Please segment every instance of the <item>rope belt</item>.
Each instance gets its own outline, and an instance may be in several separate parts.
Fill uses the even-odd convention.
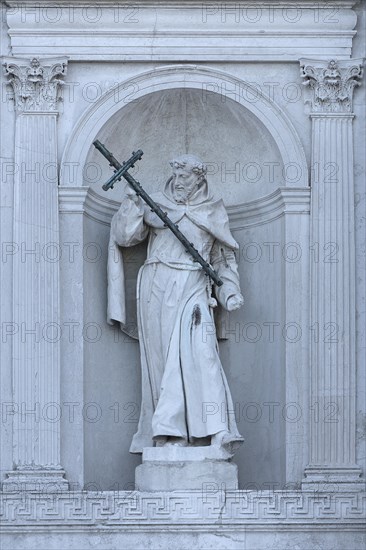
[[[165,258],[157,257],[147,259],[144,263],[144,265],[154,264],[161,263],[167,266],[175,269],[188,270],[200,270],[202,269],[199,264],[191,263],[187,263],[186,261],[174,259]]]
[[[182,260],[172,259],[163,259],[160,257],[154,257],[147,259],[144,263],[144,265],[156,264],[161,263],[167,266],[175,269],[195,271],[203,269],[199,264],[192,263],[188,263]],[[213,308],[217,306],[217,301],[212,295],[212,282],[209,276],[206,280],[206,288],[209,307]]]

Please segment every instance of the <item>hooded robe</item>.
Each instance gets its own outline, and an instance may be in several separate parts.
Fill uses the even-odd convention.
[[[154,200],[192,243],[204,259],[212,265],[223,281],[223,285],[212,288],[211,280],[185,249],[183,245],[139,197],[125,197],[112,220],[109,247],[108,272],[108,323],[119,321],[122,327],[126,322],[125,294],[122,247],[133,246],[148,238],[147,259],[139,271],[137,282],[137,318],[140,347],[142,379],[142,400],[138,429],[132,440],[130,452],[141,453],[144,447],[154,446],[154,438],[158,436],[184,437],[192,444],[210,439],[212,435],[222,431],[225,435],[221,446],[231,454],[244,441],[237,429],[229,387],[220,361],[212,308],[217,300],[224,309],[230,296],[241,293],[234,251],[239,247],[230,232],[228,218],[222,199],[215,199],[209,192],[206,179],[185,203],[175,202],[171,178],[162,192],[151,194]]]

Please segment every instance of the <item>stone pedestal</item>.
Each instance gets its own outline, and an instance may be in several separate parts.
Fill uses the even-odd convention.
[[[21,468],[21,469],[8,472],[7,477],[3,484],[3,493],[17,493],[23,494],[27,491],[40,491],[43,493],[61,493],[69,490],[69,484],[65,476],[65,471],[61,468],[55,469],[29,468]]]
[[[238,489],[238,479],[237,466],[229,459],[224,451],[213,446],[201,447],[170,447],[145,448],[142,455],[143,463],[135,470],[135,480],[136,488],[141,491],[163,491],[186,490],[198,490],[202,491],[223,489],[228,490]]]

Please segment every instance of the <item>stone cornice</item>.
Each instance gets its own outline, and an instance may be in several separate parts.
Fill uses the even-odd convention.
[[[9,57],[3,60],[5,74],[8,78],[8,83],[12,86],[14,94],[15,107],[18,112],[55,112],[57,108],[57,103],[61,98],[59,94],[60,87],[64,82],[60,79],[66,74],[67,66],[67,58],[42,59],[34,58],[29,60]]]
[[[301,73],[301,77],[304,79],[303,84],[309,87],[312,92],[312,98],[306,101],[311,102],[313,113],[350,113],[352,109],[353,92],[355,87],[360,85],[363,75],[363,59],[353,59],[346,61],[331,60],[329,61],[320,61],[308,59],[300,59]]]
[[[96,5],[101,6],[130,6],[134,4],[131,0],[98,0],[98,2],[91,0],[57,0],[57,6],[88,6],[92,7]],[[197,0],[138,0],[135,4],[144,7],[171,7],[179,10],[183,6],[197,7]],[[299,0],[279,0],[275,2],[272,0],[240,0],[240,6],[244,6],[252,7],[258,4],[265,7],[289,7],[299,7]],[[54,0],[5,0],[5,4],[10,7],[25,6],[55,6]],[[328,7],[330,9],[334,7],[347,7],[351,8],[360,3],[360,0],[332,0]],[[322,8],[327,7],[324,0],[302,0],[300,5],[306,8]],[[232,0],[220,0],[220,5],[233,5]],[[201,0],[200,5],[208,4],[212,4],[211,0]]]
[[[313,1],[297,2],[291,1],[275,2],[199,2],[190,0],[174,1],[111,2],[65,1],[56,4],[46,1],[24,3],[13,0],[8,2],[7,21],[13,54],[19,56],[48,56],[56,54],[67,55],[73,60],[150,61],[177,61],[181,62],[198,61],[296,61],[302,56],[315,58],[319,55],[347,59],[351,56],[353,38],[358,15],[352,9],[354,1],[331,2],[331,6]],[[171,9],[180,12],[173,15]]]

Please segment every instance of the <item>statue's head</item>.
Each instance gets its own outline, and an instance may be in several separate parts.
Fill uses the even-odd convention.
[[[193,155],[183,155],[173,159],[170,163],[173,171],[172,182],[172,188],[176,202],[184,202],[191,197],[198,188],[206,181],[207,167],[199,158]]]

